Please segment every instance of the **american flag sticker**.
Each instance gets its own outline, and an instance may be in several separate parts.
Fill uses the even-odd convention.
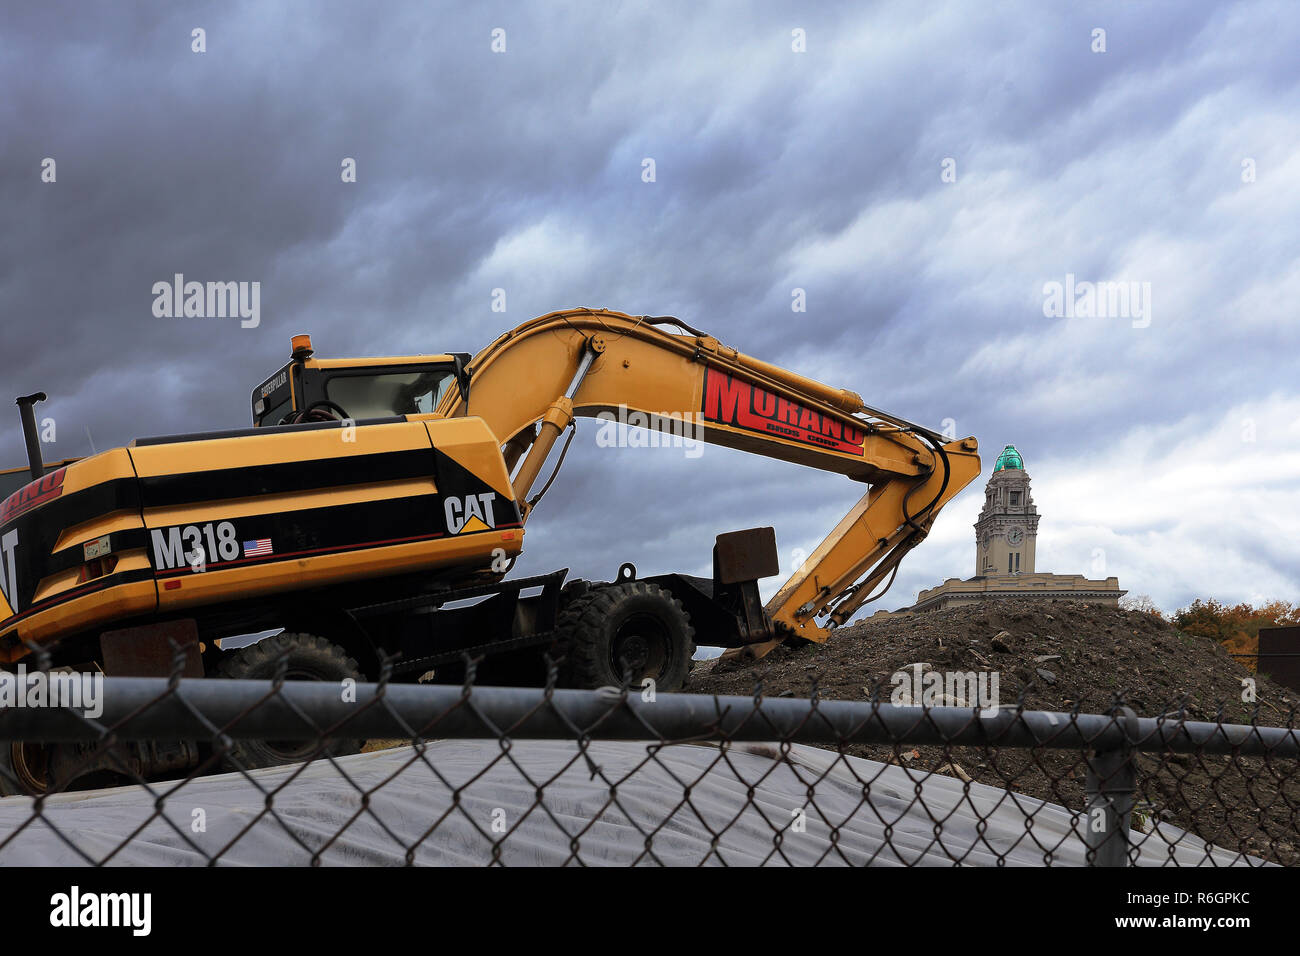
[[[248,558],[269,555],[273,553],[272,540],[269,538],[243,542],[244,553],[244,557]]]

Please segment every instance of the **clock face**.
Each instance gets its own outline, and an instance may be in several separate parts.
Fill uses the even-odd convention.
[[[1023,533],[1021,529],[1013,528],[1008,533],[1007,538],[1009,545],[1019,545],[1023,538]]]

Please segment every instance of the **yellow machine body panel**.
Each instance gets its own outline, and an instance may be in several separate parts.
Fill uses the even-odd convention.
[[[103,619],[117,619],[154,610],[156,594],[142,547],[124,548],[115,558],[113,574],[91,578],[85,568],[95,560],[103,537],[116,534],[120,541],[140,543],[143,527],[139,509],[117,493],[136,479],[127,449],[117,448],[61,467],[13,492],[0,506],[0,560],[4,565],[0,611],[0,661],[10,661],[28,652],[20,638],[37,641],[86,628]]]
[[[31,481],[30,465],[18,468],[0,469],[0,504],[6,501],[12,494],[25,486]],[[45,472],[52,472],[80,460],[79,458],[68,458],[60,461],[50,462],[44,462]]]
[[[322,359],[314,357],[304,360],[302,364],[309,368],[332,369],[345,369],[386,368],[395,366],[416,365],[451,361],[454,357],[449,354],[430,354],[426,355],[373,357],[358,359]]]
[[[142,441],[77,462],[17,492],[12,520],[0,525],[0,541],[10,536],[13,574],[7,574],[0,620],[0,661],[27,654],[23,641],[43,641],[104,626],[126,618],[372,578],[427,571],[465,574],[490,568],[494,558],[512,558],[522,550],[523,531],[497,438],[478,417],[447,420],[425,414],[382,424],[327,425]]]

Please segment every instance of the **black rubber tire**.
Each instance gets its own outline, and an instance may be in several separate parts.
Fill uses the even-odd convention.
[[[634,688],[646,677],[653,678],[657,689],[672,692],[684,686],[694,648],[694,631],[682,604],[666,590],[651,582],[635,581],[595,586],[571,601],[562,611],[556,626],[565,660],[566,683],[579,688],[620,687],[624,682],[624,669],[616,662],[628,659],[616,651],[622,647],[634,656]],[[646,654],[640,655],[637,641],[646,646]]]
[[[340,683],[349,678],[359,683],[365,680],[357,663],[343,648],[319,636],[303,633],[283,632],[222,656],[215,677],[233,679],[274,680],[281,658],[285,658],[286,680],[316,680]],[[316,751],[317,741],[279,741],[246,739],[233,741],[229,758],[245,769],[270,767],[306,760]],[[328,752],[335,756],[358,753],[364,740],[337,739],[330,742]]]
[[[15,771],[13,765],[11,751],[12,742],[0,740],[0,797],[6,797],[21,794],[22,790],[16,786],[14,781]]]
[[[23,795],[28,796],[36,796],[46,791],[49,785],[42,768],[34,767],[19,768],[15,766],[15,756],[14,751],[19,745],[15,742],[0,739],[0,797]],[[31,755],[32,760],[40,760],[42,747],[29,743],[26,747],[33,751]],[[44,781],[44,785],[34,786],[26,780],[38,778]]]
[[[36,796],[45,791],[46,787],[35,787],[23,782],[24,775],[15,765],[13,749],[17,746],[14,742],[0,740],[0,797],[21,795]]]

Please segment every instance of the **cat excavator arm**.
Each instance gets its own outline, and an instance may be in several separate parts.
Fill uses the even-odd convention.
[[[637,425],[843,475],[869,488],[765,605],[774,637],[739,650],[760,656],[790,636],[822,643],[835,627],[848,621],[886,579],[892,580],[903,557],[925,537],[940,509],[981,472],[975,438],[953,439],[867,405],[856,392],[830,386],[740,352],[672,317],[629,316],[611,311],[585,309],[556,312],[531,320],[497,338],[466,365],[460,388],[447,391],[437,411],[445,417],[480,416],[501,440],[517,503],[526,521],[541,494],[530,495],[559,438],[583,415]]]

